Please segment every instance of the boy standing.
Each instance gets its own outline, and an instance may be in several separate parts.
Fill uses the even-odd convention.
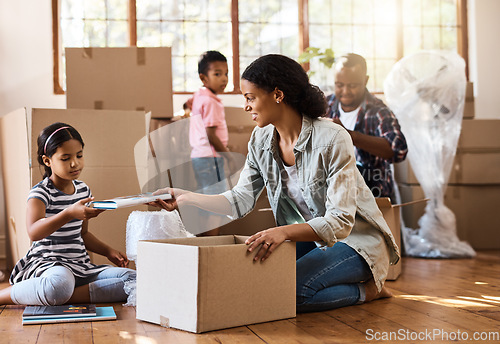
[[[228,141],[228,131],[225,116],[224,107],[221,100],[217,95],[223,93],[228,81],[228,67],[226,57],[217,51],[207,51],[201,55],[198,64],[198,73],[203,85],[193,96],[190,131],[191,157],[194,171],[198,186],[202,193],[215,194],[225,191],[224,186],[219,183],[225,179],[223,158],[217,152],[229,152],[227,147]],[[206,222],[210,229],[216,225],[217,217],[210,215]],[[219,231],[218,227],[201,234],[203,235],[218,235]]]

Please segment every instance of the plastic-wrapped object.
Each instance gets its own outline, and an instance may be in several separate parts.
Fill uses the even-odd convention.
[[[178,213],[176,210],[169,212],[165,210],[159,211],[133,211],[128,218],[126,228],[126,251],[128,259],[136,261],[137,257],[137,244],[139,240],[151,240],[186,237],[193,237],[193,235],[187,231],[186,231]]]
[[[421,51],[403,58],[393,66],[384,83],[384,91],[388,105],[397,117],[408,144],[408,157],[416,177],[421,185],[426,197],[430,199],[426,207],[425,213],[419,220],[419,229],[403,228],[403,236],[406,254],[419,257],[438,258],[473,257],[475,253],[468,243],[459,240],[456,233],[456,221],[453,212],[444,205],[444,195],[455,155],[461,128],[465,98],[466,81],[464,60],[457,53],[444,51]]]
[[[137,261],[137,245],[139,240],[158,240],[172,238],[193,237],[194,235],[185,230],[184,226],[178,212],[175,210],[170,212],[165,210],[159,211],[133,211],[128,218],[126,228],[126,252],[129,260]],[[123,306],[136,306],[136,280],[130,280],[125,282],[124,289],[128,296],[127,301]]]
[[[127,300],[127,302],[122,306],[131,306],[135,307],[136,305],[136,281],[134,278],[133,280],[129,280],[125,281],[124,286],[124,290],[127,295],[128,295]]]

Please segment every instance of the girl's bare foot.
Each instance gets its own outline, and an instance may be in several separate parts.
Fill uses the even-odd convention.
[[[377,287],[373,278],[364,283],[366,296],[365,301],[366,302],[381,298],[387,298],[392,297],[392,293],[384,286],[380,292],[378,292]]]

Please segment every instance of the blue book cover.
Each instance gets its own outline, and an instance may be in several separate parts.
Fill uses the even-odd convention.
[[[25,325],[45,324],[52,323],[75,322],[93,321],[116,320],[116,315],[112,306],[107,307],[96,307],[96,315],[81,316],[81,315],[75,317],[61,316],[47,317],[26,319],[24,317],[21,324]]]

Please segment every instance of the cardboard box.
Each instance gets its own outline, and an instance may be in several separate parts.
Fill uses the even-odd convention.
[[[416,205],[423,205],[425,208],[426,200],[424,197],[416,198],[400,204],[391,204],[390,198],[382,197],[380,198],[375,198],[378,206],[394,237],[396,242],[402,253],[401,240],[401,209],[406,209],[411,208]],[[387,278],[387,280],[396,280],[402,272],[402,256],[397,264],[390,266]]]
[[[450,184],[486,185],[491,184],[500,184],[500,146],[497,151],[493,150],[478,150],[476,151],[458,150],[453,163],[448,182]],[[409,159],[400,163],[394,164],[395,178],[398,183],[413,185],[420,185],[413,171]]]
[[[462,128],[458,144],[457,151],[450,174],[448,184],[500,184],[500,138],[497,133],[500,132],[500,120],[473,119],[475,120],[462,120]],[[395,178],[398,183],[411,184],[420,184],[412,171],[411,164],[407,158],[406,160],[400,163],[394,164]]]
[[[500,218],[494,215],[498,212],[498,206],[500,203],[500,185],[448,185],[445,195],[445,205],[451,209],[455,215],[457,226],[457,236],[462,240],[469,242],[474,249],[500,249],[500,240],[498,240],[498,228],[500,228]],[[403,207],[402,212],[405,225],[411,228],[418,228],[418,221],[425,211],[425,204],[415,204],[414,206],[408,207]],[[424,197],[423,189],[418,185],[399,185],[402,201],[406,202]]]
[[[252,254],[247,253],[246,237],[236,236],[220,236],[216,237],[201,237],[138,242],[137,277],[137,300],[136,313],[137,319],[196,333],[294,317],[296,313],[296,260],[295,243],[286,242],[279,246],[269,259],[263,262],[254,263]]]
[[[465,101],[463,114],[463,118],[466,119],[473,119],[475,116],[475,111],[474,94],[473,83],[471,82],[467,82],[466,89]]]
[[[422,204],[417,204],[412,207],[404,208],[402,210],[402,216],[403,222],[406,227],[413,228],[418,228],[418,221],[425,211],[426,203],[420,203]],[[401,202],[410,202],[414,200],[425,198],[424,192],[420,185],[399,184],[398,186],[401,197]]]
[[[105,109],[151,111],[154,118],[168,118],[173,116],[171,47],[154,47],[148,48],[124,47],[122,48],[65,48],[66,53],[67,107],[81,109]]]
[[[466,86],[466,92],[465,97],[466,101],[474,101],[474,86],[473,82],[467,81]]]
[[[37,161],[36,140],[41,130],[49,124],[59,121],[73,125],[80,133],[84,141],[85,167],[79,179],[88,184],[96,200],[135,194],[142,190],[138,182],[134,150],[142,150],[145,157],[147,153],[147,147],[138,147],[137,142],[146,135],[146,121],[150,119],[143,111],[94,110],[34,109],[30,110],[20,109],[0,118],[0,143],[6,204],[6,215],[8,219],[8,235],[11,254],[8,261],[11,267],[27,252],[31,244],[26,229],[26,201],[30,188],[43,179],[43,170]],[[125,236],[126,222],[130,211],[138,209],[148,209],[144,206],[106,212],[89,221],[89,230],[100,239],[118,250],[125,251]],[[110,262],[104,257],[95,255],[94,262],[100,264]]]
[[[266,190],[264,191],[256,202],[255,208],[248,214],[244,217],[228,223],[220,228],[220,234],[223,235],[232,234],[250,236],[260,231],[277,226],[276,224],[272,210],[269,203]]]
[[[463,117],[465,119],[474,119],[475,115],[475,103],[472,99],[472,101],[466,100],[464,104]]]
[[[256,123],[252,120],[251,115],[244,111],[244,109],[240,107],[225,107],[226,122],[228,127],[229,137],[228,144],[230,151],[240,153],[246,156],[248,152],[248,143],[252,133],[256,125]]]
[[[462,121],[462,127],[457,149],[478,150],[500,149],[500,137],[497,135],[500,130],[500,119],[466,119]]]
[[[399,205],[392,205],[390,199],[385,197],[380,198],[376,198],[376,202],[384,217],[384,218],[388,225],[400,250],[401,250],[401,239],[400,220],[400,216]],[[399,261],[395,265],[391,265],[387,276],[387,280],[396,280],[402,272],[402,256]]]

